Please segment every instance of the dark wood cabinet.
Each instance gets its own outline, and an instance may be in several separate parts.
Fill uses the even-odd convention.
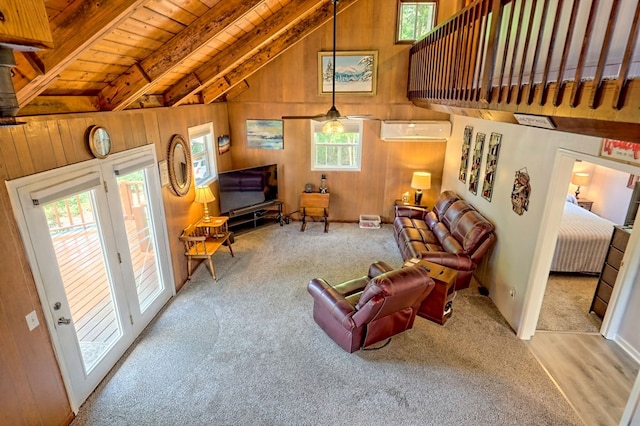
[[[607,254],[594,295],[590,310],[597,314],[599,317],[603,318],[605,314],[615,283],[621,264],[624,253],[630,236],[631,228],[622,226],[615,226]]]
[[[457,277],[457,271],[453,269],[427,261],[415,259],[406,261],[405,266],[411,266],[417,264],[421,265],[428,269],[430,277],[434,280],[435,284],[433,289],[422,303],[417,315],[442,325],[448,320],[452,312],[452,302],[454,294],[453,288]]]

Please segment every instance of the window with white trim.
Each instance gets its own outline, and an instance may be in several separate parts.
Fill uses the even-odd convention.
[[[340,133],[322,133],[323,122],[311,121],[311,166],[312,170],[330,170],[359,171],[361,167],[362,149],[362,120],[340,120],[344,127],[344,132]]]
[[[214,132],[212,123],[205,124],[189,128],[188,132],[190,143],[194,177],[196,187],[205,185],[217,178],[217,169],[216,158],[214,148]]]
[[[411,43],[422,38],[433,29],[436,21],[436,11],[437,1],[411,1],[399,0],[398,5],[397,28],[397,43]]]

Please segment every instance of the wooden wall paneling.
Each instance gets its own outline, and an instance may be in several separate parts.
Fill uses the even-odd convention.
[[[59,129],[68,164],[73,164],[93,158],[93,156],[90,152],[88,147],[85,142],[85,134],[86,130],[90,124],[94,124],[92,120],[89,120],[89,124],[87,118],[71,118],[67,120],[59,120]]]
[[[71,411],[48,336],[42,311],[33,280],[9,201],[6,185],[0,185],[0,204],[2,213],[0,217],[0,228],[3,232],[4,241],[0,248],[0,270],[4,271],[0,285],[0,302],[2,306],[2,315],[8,319],[6,323],[13,325],[6,330],[0,329],[3,345],[13,345],[18,352],[18,357],[10,356],[6,367],[16,372],[11,376],[15,389],[21,392],[17,395],[20,408],[24,402],[28,410],[34,409],[35,413],[20,413],[26,417],[14,424],[30,424],[25,420],[36,414],[39,418],[38,424],[65,424],[65,419],[70,420]],[[29,332],[24,316],[32,310],[36,311],[41,325]],[[3,412],[15,414],[15,407],[2,407]]]
[[[66,158],[64,149],[61,138],[57,120],[44,120],[47,130],[46,131],[48,135],[55,162],[55,167],[62,167],[68,163]]]
[[[11,179],[17,177],[22,176],[22,168],[19,159],[18,153],[16,150],[16,146],[14,142],[14,138],[10,128],[0,128],[0,160],[3,164],[7,179]]]
[[[11,127],[10,132],[13,138],[16,153],[21,166],[21,170],[24,175],[33,174],[35,171],[31,154],[24,130],[24,126],[18,126],[16,127]]]
[[[40,171],[54,169],[57,165],[55,155],[49,134],[47,123],[40,121],[33,121],[26,124],[23,128],[27,144],[35,170]]]

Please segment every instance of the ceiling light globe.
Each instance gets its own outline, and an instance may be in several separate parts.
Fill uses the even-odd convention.
[[[336,120],[330,120],[325,123],[322,127],[322,132],[325,133],[333,134],[340,133],[344,133],[344,129],[345,130],[343,125],[340,121]]]

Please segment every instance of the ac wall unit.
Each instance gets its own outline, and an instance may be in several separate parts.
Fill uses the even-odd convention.
[[[381,124],[380,136],[382,140],[389,141],[443,141],[449,139],[451,132],[451,121],[410,121],[384,120]]]

